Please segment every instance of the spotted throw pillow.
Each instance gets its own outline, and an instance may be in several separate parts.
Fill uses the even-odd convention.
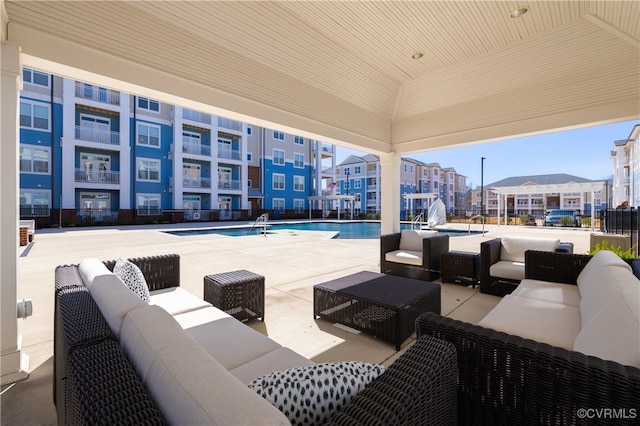
[[[143,274],[139,268],[134,264],[124,259],[117,259],[113,272],[121,279],[126,286],[140,297],[144,302],[149,302],[150,296],[147,283]]]
[[[380,365],[353,361],[348,362],[325,363],[307,367],[294,368],[268,374],[251,382],[248,386],[266,399],[287,416],[292,425],[318,425],[326,422],[343,408],[359,391],[384,372],[385,368]]]

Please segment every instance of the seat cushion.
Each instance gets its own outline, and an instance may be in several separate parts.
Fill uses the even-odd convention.
[[[574,346],[574,350],[598,357],[606,360],[610,360],[640,368],[640,283],[636,282],[625,281],[616,284],[619,290],[611,292],[612,296],[604,303],[587,324],[583,326],[576,339]]]
[[[315,365],[315,363],[290,349],[285,347],[281,347],[233,369],[229,371],[241,381],[248,385],[252,380],[266,375],[275,371],[279,371],[299,367],[305,367]]]
[[[549,251],[553,252],[560,243],[559,239],[542,238],[512,237],[506,236],[501,238],[501,243],[500,260],[519,262],[524,262],[524,254],[526,250]]]
[[[352,398],[368,384],[384,372],[383,366],[355,361],[347,362],[325,363],[307,367],[291,369],[272,373],[251,382],[248,387],[254,390],[285,414],[293,425],[317,425],[324,424],[343,407],[349,403]]]
[[[422,251],[398,250],[394,251],[385,253],[385,260],[389,262],[401,263],[406,264],[412,265],[421,266],[423,262]]]
[[[526,297],[539,300],[568,305],[576,307],[580,307],[580,294],[577,285],[564,284],[528,279],[524,279],[511,294],[514,296]]]
[[[580,311],[577,307],[523,297],[507,295],[477,324],[485,327],[556,346],[572,350],[577,336],[580,330]]]
[[[182,425],[265,425],[287,425],[287,419],[283,414],[237,379],[230,373],[181,328],[179,324],[163,309],[157,306],[147,306],[128,314],[123,322],[120,342],[123,350],[169,424]]]
[[[406,229],[401,231],[401,236],[399,246],[400,250],[416,251],[421,252],[423,251],[423,244],[422,240],[430,236],[437,235],[439,231],[430,231],[416,230]]]
[[[279,344],[216,308],[210,307],[192,311],[173,316],[186,332],[198,342],[201,346],[227,369],[231,370],[281,347]]]
[[[159,306],[172,315],[176,315],[178,314],[212,306],[211,304],[196,296],[181,287],[172,287],[153,291],[150,294],[150,304]]]
[[[501,260],[491,265],[489,270],[491,276],[496,277],[504,278],[519,281],[524,279],[525,275],[525,266],[524,262],[506,261]]]

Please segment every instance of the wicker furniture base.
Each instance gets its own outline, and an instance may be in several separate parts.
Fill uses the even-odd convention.
[[[478,253],[459,251],[451,251],[442,254],[442,282],[447,283],[452,283],[464,285],[472,285],[474,289],[478,281],[478,270],[477,266],[479,262],[480,254]]]
[[[439,285],[415,279],[364,271],[314,286],[314,318],[320,318],[351,327],[393,344],[399,350],[403,342],[413,334],[417,317],[426,312],[441,313],[441,289]]]
[[[264,303],[265,285],[265,277],[245,270],[235,271],[208,275],[204,277],[204,300],[229,314],[240,321],[246,321],[259,318],[264,322],[265,301]]]

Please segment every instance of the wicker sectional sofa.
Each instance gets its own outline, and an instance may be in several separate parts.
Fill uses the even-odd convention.
[[[418,337],[428,336],[440,338],[453,343],[457,350],[459,372],[458,393],[458,424],[610,424],[637,424],[640,413],[640,347],[639,338],[640,284],[637,278],[640,267],[640,261],[624,262],[611,253],[600,253],[594,256],[538,251],[526,251],[526,277],[513,295],[505,296],[477,326],[431,313],[424,314],[416,322]],[[609,414],[604,415],[594,409],[607,409]]]
[[[129,259],[143,272],[151,294],[148,304],[123,285],[111,271],[115,262],[84,261],[79,265],[66,265],[56,268],[53,394],[60,424],[289,424],[289,420],[276,408],[247,386],[248,382],[267,373],[293,367],[313,365],[311,361],[277,343],[180,288],[180,263],[178,254]],[[332,424],[455,424],[455,390],[456,370],[455,351],[452,345],[439,339],[425,338],[418,341],[331,419]]]

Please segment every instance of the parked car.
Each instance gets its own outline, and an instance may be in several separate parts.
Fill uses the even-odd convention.
[[[544,218],[544,226],[566,226],[581,227],[581,216],[579,210],[567,209],[555,209],[551,210],[546,210]]]

